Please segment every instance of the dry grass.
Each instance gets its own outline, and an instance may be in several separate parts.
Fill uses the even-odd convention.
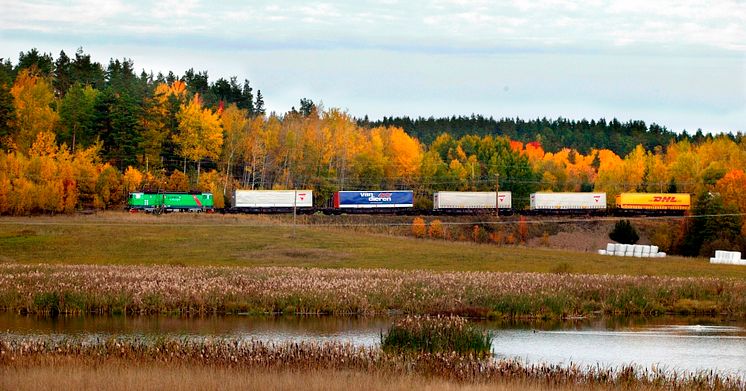
[[[507,380],[486,384],[461,383],[442,379],[403,374],[394,376],[360,371],[340,370],[316,370],[306,371],[284,370],[245,370],[233,368],[217,368],[188,365],[146,365],[115,361],[96,365],[83,365],[73,362],[44,366],[26,366],[0,367],[0,389],[24,391],[49,390],[172,390],[196,391],[221,390],[326,390],[403,391],[416,390],[451,391],[524,390],[528,391],[551,390],[578,390],[619,389],[610,387],[574,385],[570,386],[550,386],[527,381],[511,381]],[[631,390],[655,390],[660,388],[648,386],[627,387]]]
[[[658,314],[677,311],[689,313],[725,313],[734,316],[746,316],[746,280],[726,279],[527,273],[400,271],[381,269],[329,269],[153,266],[36,265],[0,264],[0,309],[23,313],[123,313],[136,314],[176,312],[187,315],[204,315],[210,313],[298,313],[387,315],[392,311],[416,314],[452,314],[477,317],[536,317],[555,318],[596,313],[623,314]]]
[[[216,387],[266,389],[308,388],[317,389],[410,389],[414,388],[459,389],[463,387],[504,386],[509,388],[550,389],[584,388],[589,389],[689,389],[740,390],[744,388],[743,380],[722,377],[709,373],[668,373],[631,367],[611,368],[546,365],[526,365],[512,361],[494,361],[452,353],[422,353],[415,355],[388,354],[377,348],[367,348],[337,343],[288,343],[276,344],[228,339],[158,339],[153,342],[118,338],[97,342],[70,339],[61,340],[48,337],[27,339],[6,338],[0,342],[0,389],[110,389],[112,385],[122,389],[160,388],[165,389],[212,389]]]

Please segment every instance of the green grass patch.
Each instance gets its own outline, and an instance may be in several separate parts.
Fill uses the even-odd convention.
[[[176,214],[163,216],[137,215],[110,212],[89,216],[65,216],[22,218],[0,218],[0,262],[68,264],[211,266],[281,266],[335,268],[380,268],[404,270],[463,271],[485,271],[674,276],[683,277],[729,277],[746,279],[746,268],[723,265],[711,265],[706,259],[674,257],[654,259],[603,256],[591,253],[547,249],[422,239],[402,236],[410,227],[392,228],[384,233],[381,229],[365,228],[299,226],[294,237],[292,227],[262,216],[202,215]]]

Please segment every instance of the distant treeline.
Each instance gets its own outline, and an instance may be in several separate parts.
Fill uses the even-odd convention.
[[[511,139],[523,142],[539,142],[547,152],[557,152],[565,148],[570,148],[586,154],[595,149],[609,149],[622,156],[632,152],[638,144],[649,150],[653,150],[658,146],[666,146],[672,141],[681,141],[686,140],[696,145],[713,138],[711,134],[704,134],[701,129],[692,135],[685,131],[677,133],[655,123],[648,125],[643,121],[636,120],[622,123],[616,119],[609,121],[602,119],[589,121],[585,119],[577,121],[563,118],[551,119],[546,118],[527,120],[516,118],[504,118],[498,119],[471,114],[471,116],[433,117],[386,117],[377,121],[360,120],[361,124],[372,126],[393,126],[400,127],[426,145],[430,145],[439,135],[446,133],[457,139],[467,135],[486,136],[507,136]],[[743,138],[743,133],[727,135],[734,141]]]

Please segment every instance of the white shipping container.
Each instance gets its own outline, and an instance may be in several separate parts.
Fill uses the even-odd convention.
[[[234,193],[233,206],[237,208],[293,208],[295,198],[295,206],[300,208],[313,206],[313,195],[312,190],[236,190]]]
[[[606,193],[567,192],[538,192],[530,195],[530,210],[564,210],[575,209],[579,210],[584,209],[594,210],[601,209],[606,209]]]
[[[495,192],[465,192],[441,191],[434,193],[434,210],[443,209],[494,209],[496,200]],[[510,191],[501,192],[498,192],[498,202],[499,208],[508,209],[512,208],[512,196]]]

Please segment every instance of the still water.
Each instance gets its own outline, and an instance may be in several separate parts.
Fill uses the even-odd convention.
[[[634,318],[589,320],[546,323],[514,322],[479,322],[481,326],[494,334],[492,353],[499,358],[517,359],[529,364],[537,363],[568,364],[614,367],[630,364],[648,368],[655,367],[680,372],[713,371],[746,379],[746,322],[738,322],[721,319],[686,317],[660,317],[651,319]],[[332,317],[253,317],[231,316],[202,318],[156,317],[71,317],[41,318],[0,313],[0,335],[8,338],[31,335],[78,336],[104,337],[109,335],[150,336],[218,336],[273,341],[339,341],[368,346],[380,344],[380,336],[390,325],[391,319]]]

